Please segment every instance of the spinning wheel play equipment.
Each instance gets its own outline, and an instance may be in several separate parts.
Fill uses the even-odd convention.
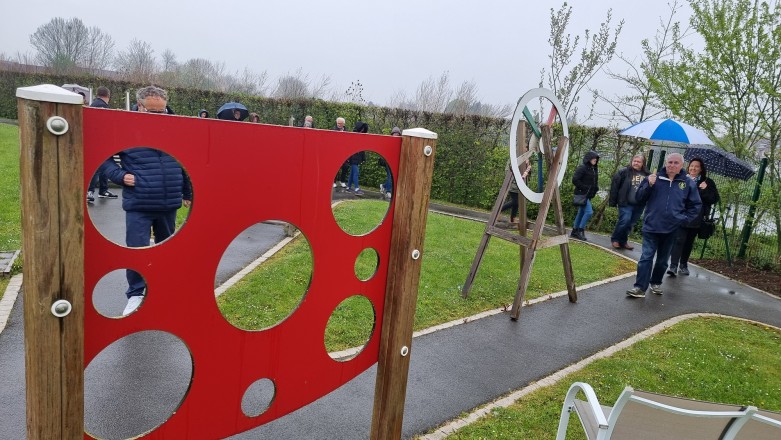
[[[82,107],[81,97],[52,85],[17,89],[21,146],[21,167],[25,281],[24,287],[28,439],[92,437],[84,431],[84,369],[100,352],[121,338],[148,330],[162,331],[182,341],[192,355],[192,380],[175,412],[155,429],[137,433],[150,438],[223,438],[262,425],[317,400],[378,363],[370,438],[400,438],[413,325],[436,135],[424,129],[405,130],[401,138],[222,121]],[[103,237],[85,216],[85,187],[102,160],[122,150],[142,146],[158,149],[176,158],[191,178],[195,197],[189,219],[170,239],[151,247],[133,249],[119,246]],[[309,240],[313,257],[313,275],[306,294],[296,310],[279,324],[261,331],[244,331],[233,326],[218,312],[214,292],[214,276],[219,259],[233,237],[249,225],[275,218],[295,224]],[[367,235],[350,236],[337,225],[330,204],[333,177],[345,158],[360,150],[372,150],[384,156],[396,179],[394,198],[383,222]],[[343,300],[357,295],[369,300],[374,311],[375,328],[362,351],[349,361],[332,360],[322,339],[329,316]],[[147,295],[140,309],[126,317],[114,319],[101,315],[93,305],[93,290],[103,274],[123,268],[137,270],[147,282]],[[266,411],[252,417],[241,411],[242,395],[257,381],[271,381],[275,393]],[[372,248],[380,258],[376,273],[366,281],[356,278],[353,264],[363,250]],[[277,197],[280,182],[284,182],[286,198]]]
[[[560,118],[563,133],[558,139],[558,146],[554,149],[550,148],[552,139],[551,126],[557,115],[561,114],[561,105],[553,93],[546,89],[539,88],[530,90],[519,99],[512,118],[509,154],[510,165],[490,216],[484,233],[462,291],[462,296],[467,297],[475,278],[491,236],[497,237],[520,245],[521,274],[511,311],[511,318],[517,321],[526,291],[535,257],[536,250],[557,245],[560,247],[569,299],[572,303],[577,301],[577,296],[568,245],[568,236],[565,228],[559,188],[565,173],[568,154],[568,128],[565,118]],[[518,197],[518,234],[497,227],[496,223],[501,213],[501,208],[514,179],[521,193]],[[528,161],[534,153],[539,153],[546,161],[548,172],[548,178],[543,192],[535,192],[526,185],[523,174],[528,166]],[[552,108],[546,124],[539,128],[526,104],[537,98],[547,99],[551,103]],[[526,214],[526,200],[540,204],[537,219],[533,222],[528,222]],[[544,223],[552,203],[555,216],[555,226],[548,226]],[[527,123],[532,129],[533,133],[527,143]],[[527,237],[527,228],[532,228],[532,237]]]

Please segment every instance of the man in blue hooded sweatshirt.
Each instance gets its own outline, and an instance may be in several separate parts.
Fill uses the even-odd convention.
[[[678,228],[683,224],[693,221],[699,214],[702,203],[695,182],[682,170],[684,161],[682,154],[674,153],[666,157],[665,167],[657,174],[651,174],[642,181],[636,193],[636,199],[646,203],[646,207],[642,231],[643,240],[641,257],[637,265],[637,273],[634,287],[626,292],[630,297],[643,298],[650,282],[651,291],[659,295],[663,293],[661,286]]]

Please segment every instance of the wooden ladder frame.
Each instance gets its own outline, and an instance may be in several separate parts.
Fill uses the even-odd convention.
[[[511,311],[511,320],[518,321],[521,305],[525,296],[537,250],[557,245],[560,247],[569,300],[572,304],[578,301],[568,244],[569,240],[564,223],[564,218],[557,176],[569,144],[568,138],[561,136],[554,156],[544,155],[548,168],[548,176],[536,221],[530,223],[527,218],[526,198],[518,195],[518,235],[496,226],[505,199],[508,194],[514,176],[512,168],[507,170],[504,181],[489,218],[479,246],[462,291],[462,297],[467,298],[492,235],[520,246],[520,259],[521,263],[520,278]],[[522,122],[519,126],[519,149],[522,156],[528,150],[526,125]],[[541,126],[541,137],[544,145],[550,145],[551,133],[551,126]],[[555,217],[555,226],[545,226],[545,221],[552,204]],[[522,173],[528,165],[524,162],[520,165]],[[528,229],[532,229],[531,239],[527,235]]]

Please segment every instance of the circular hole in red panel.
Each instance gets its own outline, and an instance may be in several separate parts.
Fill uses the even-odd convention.
[[[275,221],[270,221],[256,224],[246,229],[234,239],[223,254],[215,278],[217,305],[224,318],[232,325],[243,330],[261,330],[272,327],[283,321],[294,312],[302,301],[309,287],[313,272],[313,257],[311,247],[305,235],[286,223]],[[286,230],[295,236],[288,238]],[[248,272],[241,271],[246,267],[251,268]],[[247,260],[253,261],[247,266]]]
[[[387,202],[392,196],[394,181],[384,158],[376,152],[370,151],[362,151],[348,157],[337,171],[335,175],[332,196],[332,202],[339,202],[333,209],[333,214],[338,225],[348,234],[357,236],[367,234],[380,225],[387,215],[389,206]],[[358,184],[355,183],[355,177],[350,176],[357,176]],[[351,203],[342,203],[346,201]]]
[[[85,432],[97,438],[134,438],[149,432],[166,422],[182,404],[188,392],[193,375],[193,362],[191,354],[186,345],[178,338],[170,333],[159,331],[143,331],[128,335],[114,342],[99,353],[85,369],[84,402]]]
[[[111,318],[120,318],[130,315],[140,309],[143,305],[147,291],[146,283],[142,275],[136,271],[123,269],[119,269],[108,273],[101,278],[95,286],[92,296],[92,303],[96,310],[102,315]],[[131,300],[128,296],[128,292],[134,296],[141,293],[142,297]],[[133,288],[129,288],[132,284]]]
[[[354,267],[356,277],[362,281],[366,281],[372,278],[376,274],[379,263],[379,256],[376,250],[372,248],[366,248],[360,253],[356,259]]]
[[[339,361],[347,361],[357,356],[370,339],[373,333],[376,321],[375,310],[370,300],[362,295],[353,295],[340,303],[333,311],[326,326],[324,340],[326,349],[332,359]]]
[[[88,185],[87,200],[87,213],[96,229],[107,239],[121,246],[132,247],[147,247],[159,244],[175,234],[184,224],[189,213],[189,208],[183,206],[183,196],[192,199],[191,183],[180,162],[163,151],[145,147],[137,147],[119,152],[104,162],[91,175],[91,181]],[[132,175],[133,185],[125,181],[125,175]],[[131,229],[129,234],[127,229],[128,223]]]
[[[249,386],[242,397],[241,406],[242,412],[249,417],[256,417],[264,413],[272,405],[276,392],[276,388],[273,381],[267,378],[263,378],[256,381]]]

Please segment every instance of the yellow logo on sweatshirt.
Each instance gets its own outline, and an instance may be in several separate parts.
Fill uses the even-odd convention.
[[[684,182],[680,182],[679,184],[679,188],[682,190],[684,190],[686,187],[686,183]]]

